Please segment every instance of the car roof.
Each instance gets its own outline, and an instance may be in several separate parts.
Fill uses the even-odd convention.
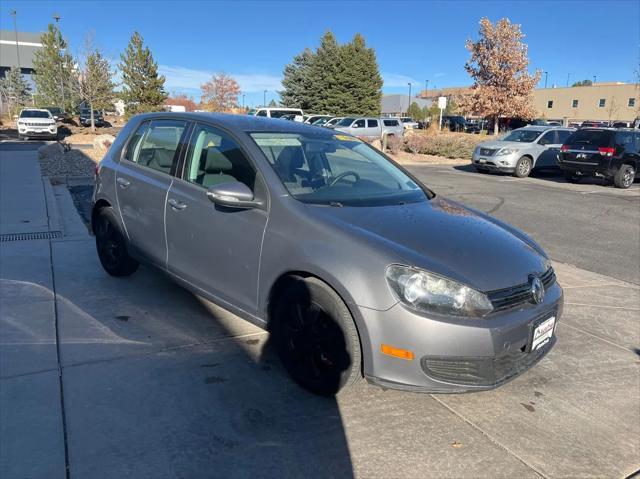
[[[255,116],[218,113],[173,112],[157,112],[153,113],[141,114],[134,117],[142,121],[162,118],[167,119],[185,119],[191,121],[199,121],[216,123],[233,130],[264,132],[281,132],[307,134],[313,134],[317,135],[326,132],[328,137],[333,134],[332,130],[329,130],[300,122],[293,122],[289,120]]]
[[[24,108],[20,110],[23,111],[37,111],[50,113],[48,112],[50,111],[44,108]]]
[[[574,130],[574,128],[560,126],[554,125],[527,125],[523,127],[517,129],[521,130],[525,129],[529,130],[538,131],[542,132],[543,131],[559,129],[562,130]]]

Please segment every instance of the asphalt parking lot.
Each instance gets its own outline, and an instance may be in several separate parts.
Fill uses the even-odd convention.
[[[17,210],[15,198],[24,188],[17,179],[7,188],[7,178],[30,168],[37,174],[32,151],[21,152],[0,144],[2,234],[46,228],[61,232],[60,238],[3,242],[0,251],[1,310],[0,335],[0,477],[144,478],[275,477],[372,477],[521,478],[629,477],[640,468],[640,187],[623,191],[592,184],[570,185],[555,177],[525,179],[479,174],[447,166],[411,166],[411,170],[439,193],[488,212],[525,230],[550,253],[566,295],[565,313],[557,330],[559,342],[547,358],[526,374],[496,390],[466,395],[425,395],[383,390],[363,383],[337,399],[316,398],[294,386],[269,350],[267,333],[190,294],[155,271],[144,267],[127,280],[107,276],[99,266],[92,242],[66,185],[32,187],[29,204]]]

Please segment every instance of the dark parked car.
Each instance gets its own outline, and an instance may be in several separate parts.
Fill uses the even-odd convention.
[[[612,181],[617,188],[629,188],[637,177],[640,165],[640,132],[630,129],[584,128],[573,133],[566,141],[561,148],[561,152],[558,158],[558,164],[568,181],[575,182],[582,176],[600,176]]]
[[[527,370],[543,358],[556,342],[555,329],[563,310],[563,292],[543,248],[519,230],[485,214],[439,196],[375,148],[345,132],[291,122],[241,115],[182,113],[153,113],[135,117],[126,124],[101,162],[96,177],[92,209],[92,227],[101,264],[110,275],[126,276],[135,272],[139,261],[159,268],[183,286],[271,332],[270,340],[290,375],[304,387],[319,394],[333,394],[363,377],[383,387],[426,392],[462,392],[495,388]]]
[[[91,109],[85,108],[81,108],[79,118],[81,125],[86,127],[91,125]],[[97,110],[93,110],[94,119],[94,123],[96,127],[101,127],[105,124],[103,115],[101,111]]]
[[[466,123],[466,119],[462,116],[442,116],[442,129],[446,128],[450,130],[456,132],[461,132],[465,131]]]

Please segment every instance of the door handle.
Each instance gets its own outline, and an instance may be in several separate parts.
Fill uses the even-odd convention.
[[[121,188],[127,188],[129,185],[130,187],[130,182],[124,178],[120,177],[118,177],[116,181],[118,181],[117,182]]]
[[[168,204],[175,210],[179,211],[183,210],[187,208],[187,203],[174,199],[168,199]]]

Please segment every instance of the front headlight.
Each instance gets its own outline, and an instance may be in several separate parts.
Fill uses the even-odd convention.
[[[400,265],[390,265],[386,271],[386,280],[397,298],[405,305],[419,312],[436,313],[476,318],[482,317],[493,311],[493,306],[485,294],[455,281],[418,269]]]
[[[518,150],[514,148],[502,148],[497,152],[496,156],[508,155],[516,153]]]

